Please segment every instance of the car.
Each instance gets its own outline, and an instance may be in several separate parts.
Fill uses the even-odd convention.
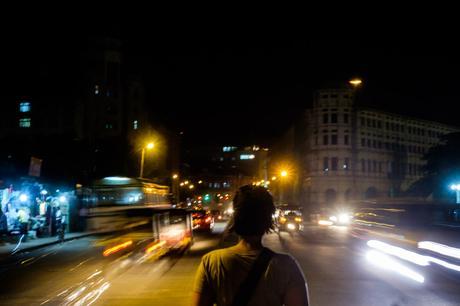
[[[196,211],[192,213],[192,217],[193,229],[196,230],[205,230],[209,231],[213,229],[214,223],[214,216],[211,214],[205,211]]]
[[[285,211],[280,214],[277,221],[279,231],[291,231],[289,232],[303,230],[303,219],[301,213],[298,211]]]

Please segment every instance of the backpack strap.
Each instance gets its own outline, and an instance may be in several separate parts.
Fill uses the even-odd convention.
[[[271,259],[275,253],[269,249],[264,247],[263,249],[253,264],[250,271],[245,280],[241,283],[239,288],[237,292],[234,297],[232,305],[235,306],[246,306],[250,300],[255,290],[262,275],[266,270]]]

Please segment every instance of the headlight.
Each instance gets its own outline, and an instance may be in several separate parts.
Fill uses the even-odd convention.
[[[287,219],[285,217],[281,217],[280,220],[281,224],[282,223],[286,222]]]
[[[302,222],[302,218],[298,217],[296,217],[295,220],[297,222]]]
[[[287,226],[288,229],[291,230],[295,230],[296,228],[296,226],[294,224],[290,223],[288,223]]]
[[[347,214],[343,214],[339,215],[339,222],[342,223],[349,223],[350,221],[350,216]]]
[[[337,222],[337,217],[336,216],[332,216],[328,219],[333,222]]]
[[[332,221],[324,220],[319,220],[318,223],[320,225],[327,225],[325,226],[333,225],[333,222]]]

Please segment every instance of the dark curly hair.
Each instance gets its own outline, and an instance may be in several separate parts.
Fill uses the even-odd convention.
[[[239,188],[234,197],[233,202],[234,215],[229,225],[228,230],[242,236],[251,236],[262,235],[269,232],[273,229],[273,215],[275,211],[275,208],[271,194],[263,187],[250,185],[246,185]]]

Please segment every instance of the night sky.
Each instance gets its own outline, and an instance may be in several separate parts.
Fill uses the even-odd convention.
[[[203,34],[191,31],[166,32],[162,29],[145,27],[101,26],[96,32],[87,27],[66,32],[58,31],[55,27],[21,31],[3,39],[4,64],[2,74],[9,93],[22,89],[20,84],[30,84],[40,77],[43,70],[61,80],[62,67],[83,49],[89,35],[109,35],[123,39],[126,62],[130,64],[129,70],[140,73],[143,77],[148,94],[148,107],[152,113],[152,120],[178,131],[184,131],[185,138],[188,143],[246,144],[257,143],[270,145],[301,113],[311,102],[313,90],[328,81],[345,82],[350,78],[357,76],[363,78],[362,98],[368,105],[386,110],[443,122],[456,125],[457,114],[454,110],[460,98],[457,88],[460,80],[458,55],[460,50],[454,44],[426,39],[414,41],[390,39],[368,41],[360,40],[313,40],[301,34],[278,32],[249,32],[227,33],[219,32]],[[55,69],[42,67],[60,67]]]

